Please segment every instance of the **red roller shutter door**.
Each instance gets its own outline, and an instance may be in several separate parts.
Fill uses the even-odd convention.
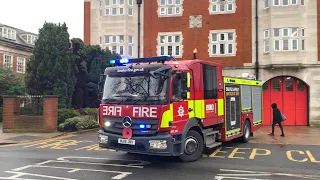
[[[278,77],[268,81],[264,84],[263,91],[264,89],[263,97],[263,101],[264,107],[263,111],[264,115],[264,125],[272,125],[272,112],[271,103],[277,103],[280,110],[286,115],[287,119],[284,123],[284,125],[294,125],[307,126],[307,91],[308,87],[304,82],[300,81],[295,78],[291,77]]]

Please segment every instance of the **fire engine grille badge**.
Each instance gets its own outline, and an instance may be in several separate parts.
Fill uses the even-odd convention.
[[[132,123],[132,119],[128,116],[125,116],[122,121],[122,125],[126,128],[127,128],[131,127]]]

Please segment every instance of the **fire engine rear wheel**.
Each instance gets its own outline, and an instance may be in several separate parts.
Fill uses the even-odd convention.
[[[203,139],[200,134],[196,131],[194,130],[190,130],[187,134],[187,136],[185,140],[184,141],[184,146],[183,144],[184,149],[184,153],[180,156],[179,157],[183,162],[187,162],[194,161],[198,160],[201,156],[203,152],[204,148],[204,144]]]
[[[246,120],[245,123],[243,133],[242,141],[245,143],[247,143],[250,139],[250,135],[251,131],[250,124],[248,120]]]

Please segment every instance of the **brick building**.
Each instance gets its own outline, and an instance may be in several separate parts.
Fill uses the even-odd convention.
[[[32,51],[34,47],[34,44],[37,38],[37,35],[33,33],[27,32],[20,29],[9,26],[8,25],[0,24],[0,65],[4,67],[12,69],[15,72],[19,73],[24,74],[26,70],[26,65],[27,61],[30,57],[32,55]]]
[[[224,75],[231,76],[241,76],[243,72],[255,75],[264,82],[264,124],[270,124],[271,112],[270,104],[276,102],[281,110],[286,114],[288,119],[284,125],[315,125],[320,124],[320,93],[320,70],[319,63],[320,33],[318,26],[320,22],[320,3],[316,0],[258,0],[258,5],[255,0],[143,0],[141,19],[142,23],[141,36],[143,56],[172,55],[177,59],[193,59],[193,49],[197,48],[197,58],[206,60],[219,62],[224,65]],[[125,5],[130,4],[132,0],[85,0],[85,40],[91,44],[99,44],[103,47],[108,47],[112,50],[116,50],[120,41],[113,41],[114,45],[110,45],[109,41],[103,41],[103,37],[129,32],[135,40],[137,39],[137,5],[133,2],[133,14],[130,16],[126,14],[120,15],[115,14]],[[133,50],[137,51],[137,40],[131,43]],[[103,4],[107,2],[112,3],[112,7]],[[114,15],[110,17],[108,11],[113,11]],[[129,52],[125,49],[124,55]],[[129,28],[133,30],[125,31]],[[136,57],[134,53],[131,57]]]

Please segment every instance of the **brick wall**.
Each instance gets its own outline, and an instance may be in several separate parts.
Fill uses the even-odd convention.
[[[44,103],[43,110],[43,115],[46,122],[46,129],[49,130],[56,130],[57,126],[58,112],[58,98],[55,96],[45,96],[43,100],[43,105]]]
[[[19,115],[19,111],[17,111],[17,104],[20,104],[19,98],[13,96],[11,97],[9,96],[4,98],[3,109],[3,132],[12,132],[16,131],[21,132],[31,132],[56,131],[57,127],[58,111],[58,98],[55,96],[43,96],[43,115],[37,116],[31,116]]]
[[[91,15],[91,2],[84,2],[84,44],[90,44],[90,37],[91,31],[90,33],[91,25],[91,21],[90,23]]]
[[[14,127],[14,116],[15,102],[15,98],[13,97],[5,97],[3,101],[3,131],[4,133],[6,129],[13,129]]]
[[[198,49],[197,59],[211,60],[222,63],[226,66],[241,66],[245,63],[252,63],[252,16],[251,1],[247,0],[236,1],[236,10],[235,14],[215,15],[210,15],[208,10],[209,6],[209,0],[201,0],[201,2],[190,0],[183,0],[183,17],[160,17],[159,19],[157,13],[158,9],[157,0],[144,0],[144,56],[153,56],[157,55],[156,49],[157,43],[156,39],[157,39],[158,32],[167,32],[182,31],[183,41],[183,59],[193,59],[193,49],[196,48]],[[209,39],[208,40],[210,30],[218,30],[221,29],[236,29],[237,51],[236,56],[232,57],[209,57],[208,47]],[[189,15],[202,15],[202,28],[189,29]]]

